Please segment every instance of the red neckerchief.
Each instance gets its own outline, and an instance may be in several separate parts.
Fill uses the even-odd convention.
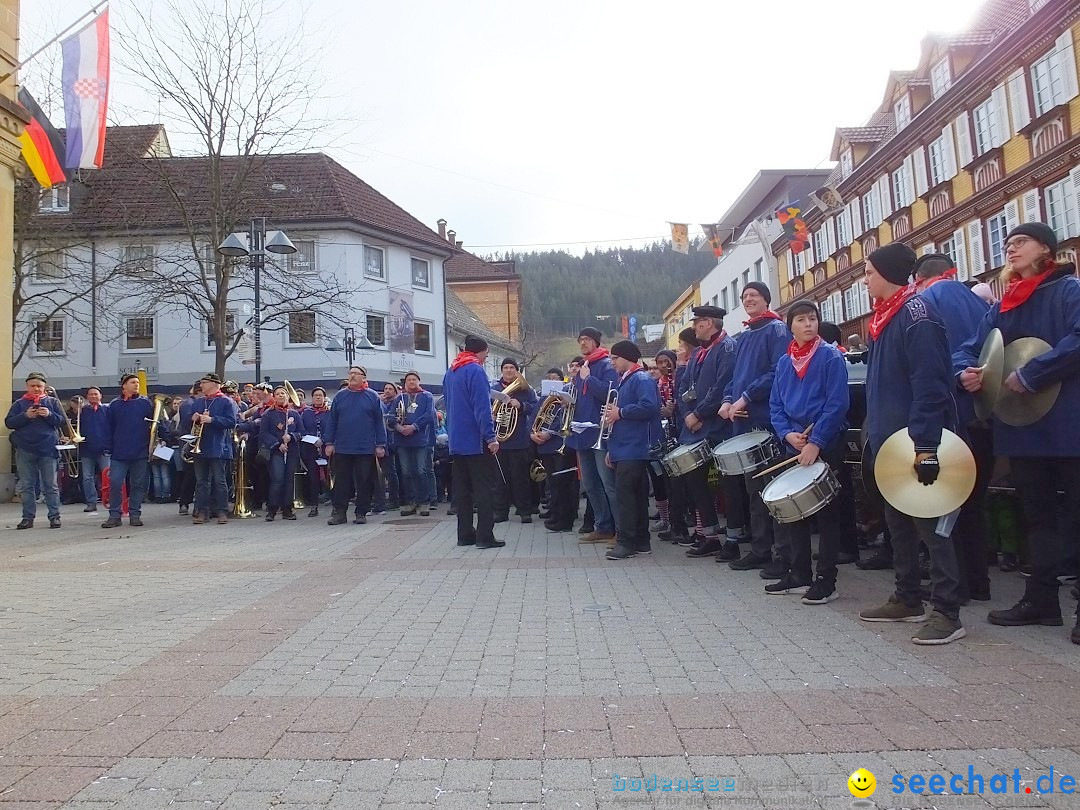
[[[275,403],[270,407],[273,409],[278,410],[284,413],[287,413],[289,408],[288,404],[282,405]]]
[[[667,404],[673,401],[674,395],[674,375],[662,375],[658,381],[658,388],[662,403]]]
[[[697,364],[701,364],[713,346],[727,337],[725,329],[715,333],[708,343],[698,349],[697,360]]]
[[[926,280],[922,284],[922,289],[924,290],[941,281],[954,279],[957,274],[957,268],[952,268],[939,275]]]
[[[210,395],[204,395],[204,399],[213,399],[224,396],[223,392],[219,389],[218,391]]]
[[[787,352],[791,359],[795,371],[799,379],[804,379],[811,361],[818,348],[822,344],[822,340],[820,336],[816,336],[813,340],[802,346],[800,346],[797,340],[793,340],[789,346]]]
[[[586,363],[590,364],[597,361],[609,357],[609,353],[607,349],[600,347],[584,358]]]
[[[351,384],[347,386],[348,390],[355,392],[360,392],[366,390],[369,386],[368,382],[365,380],[356,387]]]
[[[767,310],[765,313],[749,320],[743,322],[743,325],[752,328],[757,324],[763,321],[770,320],[782,320],[781,316],[771,310]]]
[[[467,364],[474,363],[478,365],[482,365],[479,359],[475,353],[467,351],[462,351],[457,356],[451,365],[450,370],[452,371],[456,371]]]
[[[317,413],[321,413],[329,410],[329,407],[325,406],[312,406],[311,410]]]
[[[121,400],[126,402],[132,399],[139,398],[140,394],[137,393],[131,396],[125,396],[121,393]]]
[[[637,371],[642,370],[642,366],[638,363],[634,363],[620,378],[620,385],[632,374]]]
[[[1039,285],[1044,281],[1058,268],[1054,265],[1043,272],[1031,277],[1015,280],[1008,284],[1000,303],[1000,312],[1004,313],[1016,308],[1025,303]]]
[[[88,406],[94,411],[98,410],[100,406],[99,404],[87,403]]]
[[[913,282],[901,288],[887,299],[875,299],[872,316],[869,325],[869,333],[872,339],[876,340],[890,321],[908,300],[916,294],[917,290]]]
[[[32,402],[34,407],[36,407],[39,405],[40,401],[45,395],[32,394],[28,392],[21,396],[21,398]]]

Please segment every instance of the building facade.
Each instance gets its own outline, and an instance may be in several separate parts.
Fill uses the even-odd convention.
[[[916,69],[891,73],[881,105],[865,126],[836,129],[832,156],[838,163],[833,175],[845,207],[827,216],[816,210],[806,218],[811,238],[810,248],[794,256],[783,239],[772,243],[781,278],[781,307],[806,296],[820,303],[824,318],[841,324],[846,334],[865,334],[870,305],[863,280],[865,256],[877,247],[898,239],[922,254],[941,251],[954,259],[960,281],[988,281],[1000,297],[1006,232],[1019,223],[1037,220],[1048,222],[1060,236],[1062,257],[1074,260],[1080,237],[1080,95],[1077,82],[1080,5],[1068,0],[991,0],[983,6],[970,30],[952,37],[927,36]]]
[[[513,345],[521,342],[522,279],[516,270],[515,261],[486,261],[462,249],[462,242],[458,240],[456,232],[447,229],[447,220],[438,220],[439,234],[453,250],[453,254],[444,264],[447,285],[473,313],[477,315],[500,339]]]
[[[664,344],[668,349],[675,350],[678,346],[678,334],[692,321],[692,309],[701,304],[700,289],[699,283],[695,282],[682,293],[665,311],[663,315],[665,325],[664,336]]]

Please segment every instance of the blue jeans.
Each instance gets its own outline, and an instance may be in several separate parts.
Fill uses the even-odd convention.
[[[106,475],[110,464],[110,458],[103,453],[93,454],[87,454],[82,456],[80,465],[81,469],[80,473],[85,504],[95,506],[99,501],[99,494],[97,482],[98,473]]]
[[[16,460],[22,506],[22,518],[33,519],[36,515],[36,490],[39,484],[44,492],[49,518],[60,518],[60,499],[57,478],[57,458],[37,456],[16,447]]]
[[[428,491],[428,475],[431,471],[431,452],[427,446],[411,447],[399,446],[396,451],[400,468],[401,476],[400,481],[401,503],[418,505],[427,503]]]
[[[172,460],[168,462],[160,461],[151,463],[150,467],[154,494],[156,499],[163,500],[170,500],[172,496],[173,472]]]
[[[109,509],[111,518],[120,518],[122,513],[122,488],[126,478],[128,482],[129,517],[136,518],[141,516],[142,504],[147,490],[149,461],[145,458],[122,460],[113,458],[110,463],[109,473],[110,479],[110,500]]]
[[[613,493],[614,488],[613,471],[607,469],[603,461],[604,451],[595,451],[590,448],[578,450],[578,458],[581,470],[582,482],[594,513],[594,524],[596,531],[604,533],[613,533],[615,529],[615,520],[611,504],[614,500]],[[612,482],[612,494],[610,501],[601,468],[611,474]]]
[[[293,508],[294,483],[296,450],[285,455],[275,448],[271,453],[268,466],[269,470],[269,481],[267,501],[267,509],[272,510],[281,510],[289,513]]]
[[[228,515],[228,487],[226,479],[226,472],[230,465],[230,461],[226,459],[207,459],[197,456],[194,464],[196,480],[194,500],[194,512],[204,518]]]

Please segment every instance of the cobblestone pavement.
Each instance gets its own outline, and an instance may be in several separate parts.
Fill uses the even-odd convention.
[[[432,518],[372,518],[368,526],[327,527],[323,519],[192,526],[167,506],[148,506],[143,529],[101,530],[102,516],[65,508],[63,529],[14,532],[17,507],[0,506],[0,808],[441,808],[526,807],[849,808],[847,774],[863,766],[877,777],[876,807],[1080,807],[1080,798],[1060,792],[1065,774],[1080,779],[1080,657],[1065,628],[996,629],[985,622],[986,608],[1011,605],[1023,588],[1019,575],[994,574],[994,601],[962,610],[969,637],[944,648],[918,648],[909,642],[913,626],[861,624],[856,611],[889,595],[891,573],[841,568],[840,600],[818,608],[763,593],[761,580],[661,543],[653,555],[615,563],[603,560],[604,546],[578,546],[576,534],[548,534],[541,525],[500,524],[503,550],[458,549],[445,509]],[[982,794],[893,794],[893,778],[983,775]],[[991,793],[994,774],[1008,774],[1007,793]],[[1046,786],[1053,767],[1055,793],[1040,793]],[[1076,608],[1063,588],[1063,609]]]

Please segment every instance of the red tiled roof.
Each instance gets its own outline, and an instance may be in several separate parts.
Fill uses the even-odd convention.
[[[977,46],[985,45],[991,43],[995,38],[995,32],[992,30],[971,30],[963,33],[948,37],[947,42],[952,47]]]
[[[888,128],[884,126],[868,126],[866,127],[850,127],[837,129],[837,134],[846,140],[850,143],[876,143],[882,140],[886,135]]]
[[[468,252],[455,248],[453,256],[444,262],[444,272],[447,281],[463,280],[485,278],[502,278],[511,279],[520,277],[513,269],[513,262],[504,262],[490,263]]]
[[[1029,0],[988,0],[980,9],[971,27],[972,31],[985,30],[995,32],[1011,30],[1026,20],[1030,15]]]

